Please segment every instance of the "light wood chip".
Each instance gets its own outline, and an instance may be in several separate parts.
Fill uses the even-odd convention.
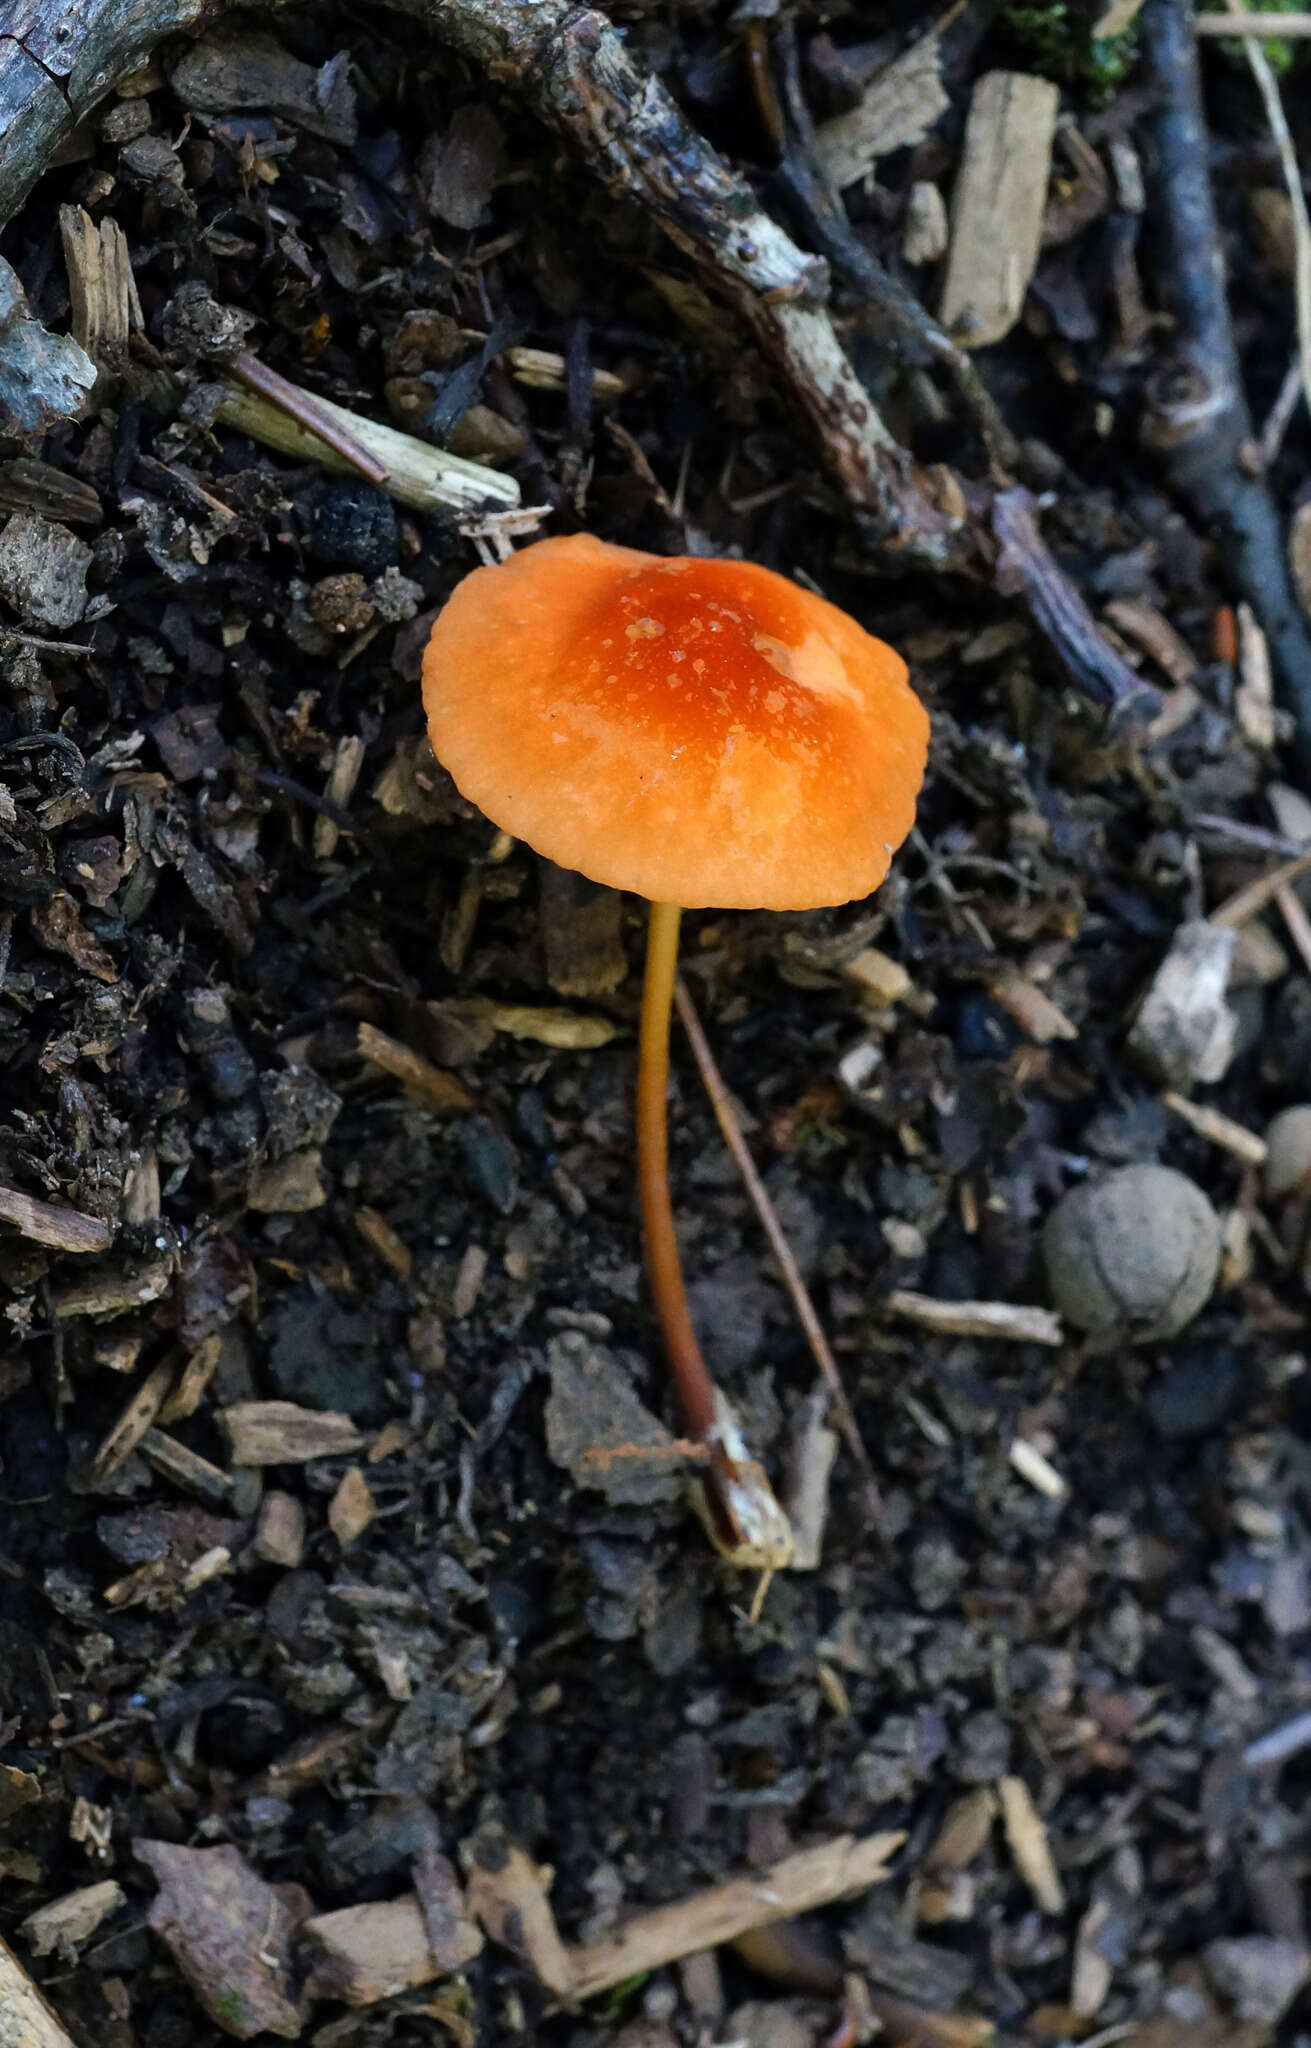
[[[1219,1111],[1204,1105],[1196,1104],[1174,1091],[1167,1091],[1162,1098],[1164,1104],[1202,1136],[1217,1144],[1245,1163],[1255,1166],[1264,1165],[1267,1155],[1267,1145],[1261,1137]]]
[[[348,1547],[370,1526],[376,1515],[376,1502],[361,1467],[352,1465],[343,1476],[328,1509],[329,1526],[342,1548]]]
[[[6,2048],[73,2048],[73,2044],[54,2011],[33,1985],[13,1952],[0,1939],[0,2040]]]
[[[1041,1910],[1057,1916],[1065,1909],[1065,1895],[1052,1855],[1046,1828],[1023,1779],[1008,1775],[998,1783],[1004,1830],[1016,1866]]]
[[[1066,1340],[1060,1318],[1052,1311],[1032,1305],[976,1301],[943,1301],[907,1290],[897,1290],[888,1295],[885,1305],[892,1313],[923,1328],[945,1335],[982,1337],[1059,1346]]]
[[[840,190],[862,178],[880,158],[919,142],[951,104],[941,81],[941,23],[909,47],[873,79],[856,107],[821,124],[815,135],[816,155],[830,181]]]
[[[418,1899],[412,1892],[394,1900],[362,1904],[313,1917],[305,1922],[300,1933],[312,1963],[305,1988],[310,1998],[338,2000],[355,2007],[371,2004],[430,1981],[444,1973],[431,1951]],[[457,1950],[460,1966],[479,1953],[484,1940],[470,1917],[461,1915]]]
[[[109,1223],[63,1206],[40,1201],[15,1188],[0,1185],[0,1221],[11,1225],[25,1238],[60,1251],[75,1253],[91,1253],[107,1250],[113,1239],[113,1228]]]
[[[1018,319],[1038,257],[1059,94],[1052,82],[1026,74],[997,71],[980,77],[974,89],[951,207],[951,235],[939,310],[942,325],[962,344],[976,349],[1002,339]]]
[[[861,1838],[844,1835],[788,1857],[760,1873],[712,1887],[675,1904],[644,1913],[595,1944],[568,1952],[573,1994],[582,1998],[596,1995],[631,1977],[655,1970],[699,1950],[732,1941],[747,1932],[862,1892],[887,1877],[889,1860],[905,1839],[902,1833],[884,1833]]]
[[[93,1488],[101,1486],[118,1470],[139,1443],[160,1412],[176,1377],[176,1358],[171,1354],[159,1361],[134,1393],[99,1447],[92,1462],[90,1477]]]
[[[472,1098],[457,1079],[409,1047],[366,1022],[358,1025],[357,1046],[362,1058],[400,1082],[411,1099],[427,1107],[447,1112],[461,1112],[473,1108]]]
[[[362,1448],[364,1440],[348,1416],[337,1412],[308,1410],[285,1400],[243,1402],[219,1411],[217,1419],[228,1442],[234,1464],[259,1467],[282,1463],[303,1463],[319,1458],[352,1454]]]

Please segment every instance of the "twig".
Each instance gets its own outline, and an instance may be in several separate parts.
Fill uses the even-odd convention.
[[[1296,1716],[1249,1744],[1242,1753],[1242,1762],[1247,1768],[1254,1770],[1279,1766],[1311,1746],[1311,1710]]]
[[[424,511],[481,511],[484,507],[518,508],[521,491],[515,478],[448,453],[386,425],[355,414],[322,398],[314,398],[314,404],[356,443],[374,452],[385,490],[400,502]],[[317,425],[311,428],[261,394],[230,383],[216,416],[223,422],[284,453],[352,474],[360,467],[322,436]]]
[[[1143,437],[1158,452],[1171,484],[1199,521],[1222,536],[1229,573],[1267,635],[1284,698],[1294,716],[1300,759],[1311,766],[1311,639],[1290,586],[1279,518],[1266,481],[1244,469],[1241,457],[1252,431],[1225,293],[1218,230],[1210,184],[1197,48],[1190,0],[1147,0],[1140,18],[1143,70],[1157,100],[1147,123],[1152,144],[1148,192],[1162,243],[1166,305],[1175,322],[1175,357],[1153,379]]]
[[[231,361],[230,370],[247,388],[259,394],[330,447],[374,484],[383,485],[390,475],[387,467],[364,447],[353,433],[332,416],[314,395],[295,386],[248,351],[242,351]]]
[[[1252,12],[1245,17],[1242,32],[1244,38],[1291,39],[1311,37],[1311,12],[1281,14],[1274,12]],[[1234,36],[1235,30],[1230,16],[1217,13],[1205,13],[1196,15],[1193,25],[1194,34],[1201,37]]]
[[[877,1481],[834,1357],[770,1197],[758,1173],[686,984],[680,976],[675,983],[675,1004],[726,1145],[733,1156],[781,1270],[784,1283],[827,1389],[843,1438],[862,1479],[868,1514],[881,1539],[886,1541],[883,1503]]]
[[[1245,30],[1246,14],[1245,0],[1226,0],[1231,14],[1244,25],[1243,50],[1258,88],[1279,156],[1290,207],[1295,247],[1294,276],[1297,336],[1303,389],[1311,407],[1311,229],[1297,156],[1274,73],[1259,40]]]
[[[1277,898],[1280,889],[1298,879],[1311,868],[1311,851],[1306,851],[1244,887],[1210,913],[1209,923],[1218,926],[1239,928],[1256,916]]]

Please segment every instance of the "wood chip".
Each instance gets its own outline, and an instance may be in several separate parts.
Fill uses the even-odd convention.
[[[422,1055],[368,1023],[363,1022],[358,1025],[357,1046],[362,1058],[401,1083],[410,1099],[434,1109],[449,1113],[470,1110],[473,1106],[472,1099],[461,1083],[452,1075],[439,1068]]]
[[[641,1914],[595,1944],[567,1952],[573,1995],[582,1998],[592,1997],[631,1977],[658,1969],[691,1953],[735,1940],[744,1933],[860,1893],[889,1876],[889,1860],[906,1837],[900,1833],[883,1833],[860,1838],[844,1835],[784,1858],[766,1870],[721,1884],[673,1904]]]
[[[63,204],[59,210],[59,223],[68,277],[72,334],[100,370],[119,372],[126,366],[131,328],[144,326],[125,235],[118,223],[108,214],[97,224],[82,207]]]
[[[319,1458],[351,1454],[363,1448],[364,1439],[348,1416],[337,1412],[308,1410],[286,1400],[240,1402],[218,1412],[217,1420],[225,1436],[234,1464],[259,1467],[282,1463],[303,1463]]]
[[[1004,969],[989,982],[989,993],[1034,1043],[1070,1042],[1078,1038],[1078,1029],[1036,983],[1016,971]]]
[[[479,997],[444,1006],[452,1013],[463,1012],[475,1021],[483,1020],[494,1032],[564,1050],[583,1050],[598,1049],[610,1043],[618,1035],[615,1025],[605,1018],[556,1008],[502,1003],[490,998]]]
[[[159,1361],[139,1387],[134,1391],[119,1417],[97,1449],[90,1468],[90,1483],[93,1489],[101,1487],[121,1467],[159,1414],[176,1377],[176,1364],[172,1354]]]
[[[997,1786],[1006,1838],[1016,1866],[1041,1910],[1056,1916],[1064,1911],[1065,1895],[1052,1855],[1046,1829],[1023,1779],[1007,1775]]]
[[[305,1988],[310,1999],[340,2001],[355,2008],[399,1995],[473,1959],[483,1947],[483,1938],[467,1911],[458,1920],[457,1962],[440,1964],[432,1952],[418,1898],[412,1892],[394,1900],[367,1903],[316,1916],[304,1922],[300,1934],[311,1965]]]
[[[60,1251],[80,1254],[106,1251],[114,1237],[113,1227],[107,1222],[66,1207],[38,1200],[13,1187],[0,1185],[0,1221],[14,1227],[25,1238]]]
[[[469,1908],[491,1938],[526,1961],[546,1988],[560,1998],[572,1997],[576,1988],[573,1962],[560,1937],[548,1899],[544,1874],[538,1865],[493,1824],[462,1845]]]
[[[138,1446],[141,1455],[153,1470],[184,1491],[212,1506],[225,1505],[234,1484],[230,1475],[162,1429],[153,1426],[146,1429]]]
[[[1059,97],[1058,89],[1050,81],[1026,74],[997,71],[982,76],[974,87],[951,207],[951,236],[939,308],[941,324],[962,344],[975,349],[1003,339],[1018,318],[1038,256]]]
[[[865,91],[856,107],[819,125],[814,145],[823,171],[839,190],[861,179],[880,158],[919,142],[951,104],[941,81],[941,31],[943,23],[926,33],[879,73]]]
[[[1188,685],[1196,678],[1200,664],[1192,649],[1162,613],[1143,599],[1121,598],[1110,601],[1105,608],[1105,617],[1119,633],[1151,657],[1175,685]]]
[[[339,741],[325,791],[326,799],[338,810],[346,810],[354,791],[363,765],[366,750],[364,741],[355,735],[345,735]],[[337,820],[326,813],[320,813],[315,820],[313,835],[313,854],[318,859],[328,859],[334,854],[340,837],[341,827]]]
[[[1270,752],[1276,744],[1277,735],[1271,662],[1266,637],[1249,605],[1241,602],[1237,607],[1239,683],[1235,693],[1234,706],[1240,730],[1251,745],[1261,751]]]
[[[73,2044],[54,2011],[33,1985],[13,1952],[0,1939],[0,2041],[8,2048],[73,2048]]]
[[[1236,929],[1266,909],[1276,898],[1281,888],[1299,879],[1311,869],[1311,851],[1307,851],[1285,862],[1240,890],[1210,913],[1209,922],[1218,927]]]
[[[204,1339],[187,1361],[177,1385],[158,1415],[160,1423],[166,1425],[186,1419],[195,1413],[218,1365],[222,1352],[222,1337],[218,1332]]]
[[[1164,1105],[1185,1121],[1200,1135],[1217,1144],[1245,1163],[1258,1167],[1264,1165],[1267,1155],[1267,1145],[1261,1137],[1219,1111],[1204,1105],[1196,1104],[1174,1091],[1167,1091],[1162,1098]]]
[[[897,1290],[888,1295],[885,1305],[890,1312],[923,1328],[945,1335],[982,1337],[1059,1346],[1066,1340],[1060,1318],[1052,1311],[1034,1305],[976,1301],[944,1301],[906,1290]]]
[[[395,1230],[377,1210],[367,1206],[356,1210],[352,1219],[356,1229],[363,1240],[401,1279],[408,1280],[411,1276],[414,1264],[413,1254]]]
[[[141,1268],[134,1274],[101,1269],[62,1284],[54,1293],[54,1313],[60,1320],[79,1315],[87,1315],[96,1318],[111,1318],[132,1311],[162,1298],[172,1285],[172,1266],[162,1259]]]
[[[303,1559],[305,1535],[305,1514],[302,1502],[288,1493],[274,1489],[265,1494],[261,1502],[250,1553],[259,1561],[287,1570],[297,1569]]]
[[[111,1879],[74,1890],[33,1911],[20,1924],[20,1931],[33,1953],[41,1958],[55,1952],[70,1965],[76,1958],[77,1951],[102,1923],[126,1902],[126,1894],[119,1884]],[[0,2021],[0,2040],[7,2039]]]
[[[903,999],[912,991],[913,985],[910,975],[902,964],[876,948],[866,947],[842,966],[841,973],[843,981],[864,1001],[876,1008],[888,1007]]]
[[[955,1799],[947,1810],[938,1832],[925,1855],[924,1869],[931,1872],[957,1871],[963,1869],[979,1855],[986,1845],[999,1809],[997,1797],[989,1787],[979,1787]]]
[[[1008,1455],[1009,1461],[1014,1470],[1040,1493],[1053,1500],[1063,1500],[1068,1492],[1067,1483],[1059,1472],[1042,1453],[1025,1437],[1017,1437],[1010,1444]]]
[[[352,1465],[343,1476],[328,1508],[329,1526],[343,1549],[355,1541],[370,1525],[376,1516],[376,1502],[361,1467]]]

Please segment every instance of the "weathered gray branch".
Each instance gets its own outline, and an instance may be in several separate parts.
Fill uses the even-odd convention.
[[[662,85],[635,67],[621,38],[599,11],[565,0],[393,0],[396,5],[503,83],[515,85],[615,192],[632,195],[735,307],[805,413],[831,473],[881,553],[930,570],[991,574],[996,549],[984,522],[972,517],[954,478],[925,472],[891,435],[847,357],[825,304],[829,276],[824,260],[807,254],[762,210],[751,187],[693,130]],[[229,9],[234,0],[16,0],[21,18],[0,41],[0,220],[19,204],[57,144],[123,73],[169,36],[199,31]],[[1073,681],[1104,703],[1132,697],[1136,681],[1086,612],[1034,529],[1028,536],[1030,567],[1021,595]],[[1080,626],[1078,647],[1065,645],[1071,619]]]

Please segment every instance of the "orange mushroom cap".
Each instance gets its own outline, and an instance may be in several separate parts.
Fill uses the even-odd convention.
[[[545,539],[464,578],[437,619],[423,661],[423,695],[433,750],[463,794],[495,823],[555,863],[606,884],[684,907],[805,909],[867,896],[885,877],[894,851],[911,828],[926,760],[928,721],[899,656],[833,605],[759,566],[732,560],[658,557],[581,536]]]

